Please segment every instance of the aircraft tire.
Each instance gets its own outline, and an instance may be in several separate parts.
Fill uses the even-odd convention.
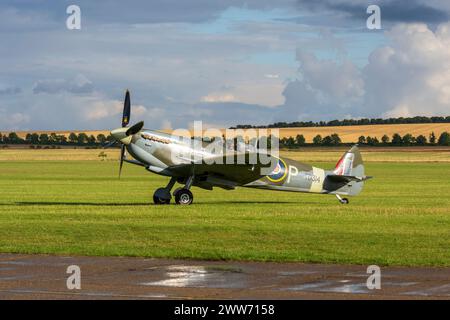
[[[343,198],[341,202],[341,204],[349,204],[349,199],[347,198]]]
[[[156,190],[153,196],[153,198],[154,204],[158,205],[169,204],[171,199],[171,196],[169,191],[164,188],[160,188]]]
[[[176,196],[179,191],[183,189],[184,188],[179,188],[175,189],[175,191],[173,192],[173,196],[176,197]]]
[[[180,189],[175,192],[175,201],[177,204],[184,205],[188,205],[192,204],[193,200],[193,195],[191,191],[187,189]]]
[[[159,205],[169,204],[170,203],[170,199],[163,199],[156,196],[153,196],[153,198],[154,204]]]

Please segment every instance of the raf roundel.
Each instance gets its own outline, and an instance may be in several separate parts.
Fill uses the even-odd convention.
[[[287,175],[286,164],[282,159],[278,159],[278,162],[276,166],[270,175],[267,176],[268,180],[272,182],[279,182],[283,180],[286,176]]]

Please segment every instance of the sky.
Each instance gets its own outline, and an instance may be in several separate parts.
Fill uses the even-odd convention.
[[[132,111],[131,122],[144,120],[146,128],[163,129],[189,128],[196,121],[202,121],[205,127],[227,127],[239,124],[261,125],[281,121],[316,121],[348,118],[450,115],[450,2],[445,0],[271,0],[188,0],[184,1],[164,0],[93,1],[89,0],[54,1],[48,0],[1,0],[0,8],[0,130],[95,130],[110,129],[119,127],[125,89],[131,90]],[[65,26],[69,15],[65,12],[69,5],[78,5],[81,11],[81,30],[70,30]],[[381,10],[381,30],[367,29],[367,6],[377,4]]]

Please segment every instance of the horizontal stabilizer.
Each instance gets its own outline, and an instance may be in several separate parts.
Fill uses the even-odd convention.
[[[327,175],[327,179],[328,179],[333,182],[340,183],[347,183],[352,181],[361,182],[362,182],[371,178],[373,177],[369,176],[365,176],[361,177],[356,176],[344,175],[337,175],[331,174],[333,175]]]

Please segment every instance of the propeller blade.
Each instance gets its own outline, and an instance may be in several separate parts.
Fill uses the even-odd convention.
[[[119,180],[121,176],[122,166],[123,168],[123,163],[125,155],[125,145],[122,144],[121,147],[120,161],[119,174]]]
[[[129,124],[130,120],[130,111],[131,113],[130,106],[131,106],[130,99],[130,94],[128,90],[127,89],[125,97],[123,113],[122,122],[122,127],[126,127]]]
[[[126,131],[126,136],[129,136],[137,133],[143,128],[144,124],[144,123],[142,120],[131,127]]]
[[[115,145],[116,143],[117,145],[117,141],[112,141],[110,142],[101,146],[105,149],[106,149],[111,147]]]

